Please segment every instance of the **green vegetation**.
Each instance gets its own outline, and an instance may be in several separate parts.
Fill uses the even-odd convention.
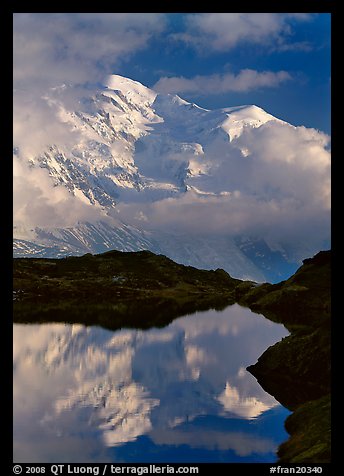
[[[177,264],[164,256],[145,251],[133,253],[112,251],[103,254],[95,255],[88,254],[81,257],[69,257],[61,259],[43,259],[21,258],[14,259],[14,314],[16,322],[64,322],[100,325],[112,329],[127,327],[148,328],[154,326],[163,326],[179,316],[210,308],[221,309],[235,302],[234,289],[240,281],[232,278],[223,270],[207,271]]]
[[[14,320],[21,323],[46,322],[57,322],[82,323],[86,325],[99,325],[111,329],[126,327],[144,328],[165,326],[178,316],[212,308],[220,310],[236,302],[264,315],[273,321],[282,323],[290,330],[290,335],[265,351],[256,364],[247,368],[257,379],[261,386],[285,406],[294,412],[286,421],[286,428],[292,437],[279,448],[278,454],[281,462],[321,463],[330,461],[330,293],[331,283],[330,262],[332,254],[328,251],[318,253],[315,257],[305,260],[300,268],[291,278],[278,284],[261,284],[233,279],[224,270],[206,271],[178,264],[164,256],[145,251],[133,253],[113,251],[102,254],[54,259],[14,258]]]
[[[287,419],[285,423],[286,430],[293,436],[289,440],[281,445],[278,451],[279,461],[289,463],[326,463],[330,461],[331,456],[330,452],[331,442],[331,405],[330,394],[323,397],[300,405]]]
[[[273,285],[266,283],[260,286],[252,287],[242,296],[239,296],[239,301],[243,304],[248,306],[253,310],[259,312],[270,313],[271,317],[283,323],[290,329],[297,327],[301,325],[313,327],[328,322],[330,311],[331,287],[331,276],[330,263],[331,255],[330,251],[321,251],[313,258],[304,260],[303,265],[298,269],[296,273],[287,280],[277,284]]]
[[[304,462],[321,463],[330,461],[330,414],[331,402],[330,398],[331,382],[331,321],[330,317],[331,297],[331,252],[319,252],[314,258],[305,260],[303,264],[291,278],[276,285],[266,284],[252,288],[240,297],[239,301],[253,310],[262,313],[270,319],[284,324],[290,330],[290,335],[265,351],[256,364],[247,368],[255,376],[262,387],[286,407],[295,412],[286,421],[286,428],[292,437],[280,447],[278,454],[282,462]]]

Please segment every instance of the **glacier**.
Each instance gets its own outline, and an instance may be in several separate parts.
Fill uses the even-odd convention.
[[[29,171],[44,170],[54,190],[66,189],[72,201],[90,211],[90,219],[76,219],[72,223],[59,223],[55,225],[28,218],[14,219],[14,256],[58,257],[102,252],[111,249],[126,251],[148,250],[165,255],[180,263],[206,269],[223,268],[236,278],[275,282],[285,278],[293,273],[299,265],[302,256],[287,249],[284,245],[266,237],[238,231],[215,233],[200,231],[187,216],[188,200],[201,206],[207,201],[228,200],[231,196],[238,200],[237,177],[232,172],[227,175],[221,173],[223,165],[219,158],[245,160],[250,154],[249,146],[241,139],[244,131],[257,129],[268,123],[288,124],[254,105],[250,105],[208,110],[174,95],[157,93],[136,81],[117,75],[110,75],[105,84],[79,100],[78,109],[72,108],[66,99],[70,86],[51,89],[43,97],[49,106],[53,117],[74,134],[75,140],[50,143],[38,154],[28,154],[15,144],[14,155],[16,160],[27,165]],[[181,205],[169,220],[169,206],[179,200]],[[185,213],[185,227],[177,225]],[[162,216],[165,220],[165,225],[158,226]],[[306,254],[307,247],[303,242],[302,252]],[[207,227],[207,216],[205,211],[205,231]],[[209,224],[213,216],[209,211]],[[167,206],[165,213],[161,203]]]

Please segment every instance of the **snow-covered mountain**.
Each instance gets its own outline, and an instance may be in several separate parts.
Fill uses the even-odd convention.
[[[281,243],[273,244],[263,236],[254,236],[223,232],[218,235],[208,232],[200,233],[196,226],[192,230],[192,217],[187,215],[190,202],[200,207],[210,201],[219,201],[221,206],[230,197],[238,198],[237,182],[244,179],[232,173],[222,173],[223,163],[217,158],[226,157],[243,160],[250,154],[250,146],[240,139],[244,131],[256,129],[271,121],[280,124],[286,124],[254,105],[208,110],[186,101],[175,95],[159,94],[137,82],[114,74],[105,85],[79,101],[78,108],[71,107],[68,101],[69,87],[65,85],[50,91],[44,97],[55,119],[61,122],[70,134],[69,141],[58,140],[52,143],[38,154],[28,156],[15,143],[14,154],[19,162],[29,164],[29,172],[45,169],[51,180],[52,190],[61,187],[67,190],[74,202],[90,211],[90,219],[75,220],[73,224],[53,226],[49,224],[15,222],[14,235],[14,256],[56,256],[100,252],[110,249],[133,251],[145,249],[164,254],[179,262],[207,269],[224,268],[234,277],[264,281],[277,281],[292,273],[299,265],[285,251]],[[171,207],[177,199],[178,206],[170,220]],[[179,225],[184,217],[185,227]]]

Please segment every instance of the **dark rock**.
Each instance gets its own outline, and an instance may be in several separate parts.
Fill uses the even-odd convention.
[[[287,280],[275,285],[266,284],[249,290],[239,301],[260,312],[268,318],[284,324],[292,334],[266,350],[254,365],[247,368],[257,379],[261,386],[281,403],[295,412],[286,421],[286,428],[292,437],[281,446],[278,452],[281,462],[313,463],[330,461],[330,409],[331,373],[331,326],[330,317],[331,295],[331,251],[322,251],[312,258],[304,260],[303,264],[295,274]]]

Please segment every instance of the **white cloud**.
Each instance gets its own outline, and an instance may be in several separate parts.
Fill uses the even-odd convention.
[[[39,225],[67,226],[78,220],[99,216],[99,212],[84,204],[62,187],[53,187],[53,182],[46,171],[30,169],[20,163],[20,158],[31,159],[40,154],[51,144],[63,144],[66,148],[78,142],[79,133],[61,120],[58,106],[50,107],[49,102],[44,99],[48,92],[54,88],[56,97],[63,96],[63,105],[72,110],[78,109],[78,100],[93,93],[89,85],[103,80],[120,61],[124,61],[133,53],[146,47],[150,39],[162,31],[165,24],[164,14],[145,13],[17,13],[14,16],[14,60],[13,69],[14,95],[13,99],[14,113],[13,136],[14,146],[19,149],[19,156],[15,158],[14,197],[15,204],[14,215],[16,222]],[[73,85],[73,88],[63,88],[64,84]]]
[[[14,77],[15,87],[27,88],[58,85],[64,82],[81,83],[102,80],[104,75],[112,72],[112,67],[132,53],[145,47],[152,36],[161,32],[165,24],[164,14],[145,13],[16,13],[14,17]]]
[[[214,192],[211,196],[190,191],[179,197],[160,200],[153,203],[123,203],[119,205],[120,216],[140,226],[144,223],[158,229],[207,234],[256,234],[278,240],[310,239],[315,244],[328,237],[330,214],[330,155],[328,149],[329,137],[315,130],[274,122],[269,122],[259,128],[245,129],[240,137],[231,141],[217,142],[213,150],[209,147],[201,157],[209,168],[209,179],[203,176],[201,184],[195,178],[189,183],[200,190]],[[54,187],[46,170],[29,168],[21,164],[20,157],[29,158],[43,152],[48,144],[64,144],[67,148],[78,141],[79,133],[58,118],[58,107],[52,107],[43,99],[47,89],[60,87],[62,83],[74,83],[74,88],[65,88],[63,99],[67,109],[76,110],[80,97],[94,93],[85,82],[95,82],[132,53],[144,48],[152,37],[159,34],[165,26],[166,18],[163,14],[20,14],[14,15],[14,144],[20,148],[20,156],[15,159],[14,196],[14,212],[17,221],[40,225],[66,226],[74,221],[99,217],[99,211],[80,201],[61,186]],[[225,50],[245,41],[262,44],[274,42],[284,48],[290,20],[303,22],[311,17],[304,14],[198,14],[187,16],[189,41],[198,46],[208,41],[209,49]],[[260,87],[275,87],[291,78],[287,72],[257,71],[246,69],[237,74],[229,73],[206,76],[161,78],[154,87],[162,92],[219,93],[234,91],[246,91]],[[175,157],[177,161],[191,161],[186,152]]]
[[[101,215],[101,211],[95,207],[82,202],[68,191],[64,186],[54,186],[50,176],[46,169],[29,167],[27,164],[22,162],[18,157],[14,156],[13,163],[13,213],[14,223],[25,227],[44,226],[50,226],[54,227],[65,226],[71,226],[80,221],[97,220]]]
[[[270,71],[257,71],[250,69],[243,69],[238,74],[228,73],[205,76],[198,75],[192,78],[186,78],[182,76],[178,77],[162,77],[152,88],[161,93],[192,93],[200,95],[213,95],[231,92],[244,92],[269,87],[276,87],[284,82],[292,79],[291,75],[285,71],[280,71],[276,72]]]
[[[222,149],[217,142],[214,150],[208,148],[200,160],[210,164],[208,175],[188,178],[189,185],[204,191],[211,190],[213,194],[196,192],[192,188],[182,196],[163,199],[152,203],[119,203],[120,216],[137,224],[135,218],[140,212],[146,216],[151,226],[168,231],[177,231],[200,235],[217,235],[234,236],[239,234],[261,236],[276,243],[293,244],[300,242],[308,242],[316,249],[322,246],[324,240],[329,239],[330,221],[330,166],[329,137],[321,132],[303,127],[295,127],[285,123],[270,120],[259,128],[245,128],[241,136],[229,142],[223,142]]]
[[[50,145],[60,143],[70,146],[78,141],[79,136],[79,132],[71,129],[69,125],[61,120],[58,116],[58,107],[50,107],[49,103],[44,99],[43,94],[41,95],[31,91],[22,91],[20,90],[15,92],[14,96],[13,111],[14,115],[13,128],[13,145],[20,150],[20,154],[27,159],[31,159],[40,154]],[[77,100],[78,95],[82,92],[79,88],[73,88],[73,100]],[[64,100],[71,102],[72,98],[66,98]]]
[[[107,13],[103,14],[83,13],[16,13],[14,17],[14,46],[13,69],[14,91],[14,139],[21,138],[24,131],[26,137],[35,136],[31,143],[44,141],[51,144],[56,134],[56,129],[61,132],[61,125],[51,113],[47,104],[42,98],[50,88],[60,87],[64,84],[71,84],[75,86],[69,90],[73,92],[67,100],[76,103],[85,93],[85,86],[103,80],[121,61],[125,61],[131,54],[146,47],[150,39],[162,31],[165,24],[164,14],[144,13]]]
[[[278,48],[286,44],[287,40],[292,33],[291,21],[307,21],[312,18],[312,14],[302,13],[200,13],[186,16],[186,27],[185,32],[179,34],[173,35],[174,38],[185,42],[199,49],[202,53],[213,50],[218,51],[226,51],[235,47],[240,44],[247,43],[270,46],[274,48]]]
[[[89,85],[103,80],[121,61],[125,61],[131,54],[146,47],[150,39],[162,31],[165,24],[164,14],[144,13],[107,13],[103,14],[83,13],[16,13],[14,17],[14,52],[13,69],[14,91],[14,141],[16,146],[21,144],[39,151],[47,144],[51,144],[63,135],[66,142],[71,133],[56,118],[43,98],[51,88],[60,88],[64,84],[75,86],[64,92],[64,102],[71,106],[76,104],[80,98],[90,94]]]

